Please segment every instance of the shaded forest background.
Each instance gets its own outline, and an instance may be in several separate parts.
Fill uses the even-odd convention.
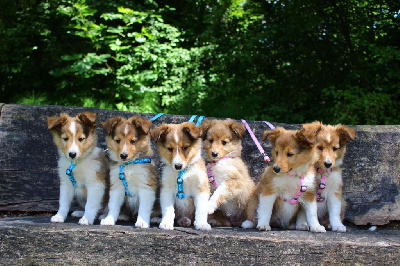
[[[400,0],[330,0],[320,1],[298,0],[267,1],[181,0],[140,1],[118,0],[108,1],[86,0],[1,0],[0,8],[0,102],[7,103],[71,105],[141,112],[167,112],[173,114],[201,114],[207,116],[241,118],[290,123],[300,123],[318,120],[328,123],[363,124],[400,124]]]

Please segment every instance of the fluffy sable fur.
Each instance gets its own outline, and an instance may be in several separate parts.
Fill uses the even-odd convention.
[[[342,223],[345,207],[345,202],[342,198],[342,172],[341,168],[346,150],[347,143],[355,138],[355,130],[340,124],[335,126],[325,125],[319,122],[315,122],[303,125],[303,129],[311,133],[317,133],[315,148],[318,156],[315,166],[318,169],[316,177],[317,183],[317,190],[321,180],[322,175],[326,176],[325,188],[320,191],[322,191],[321,196],[325,200],[322,202],[318,202],[318,217],[320,221],[326,228],[330,228],[334,231],[342,232],[346,232],[346,228]]]
[[[144,228],[148,228],[150,224],[150,218],[156,197],[157,185],[157,171],[154,163],[130,164],[124,166],[125,179],[128,185],[129,192],[134,196],[125,196],[125,188],[122,182],[119,178],[120,167],[124,162],[128,162],[140,158],[147,157],[151,157],[153,153],[151,146],[149,133],[152,122],[142,118],[133,116],[127,120],[120,117],[113,117],[102,123],[102,125],[107,135],[106,138],[109,155],[111,161],[110,168],[110,193],[108,207],[109,211],[107,217],[101,220],[101,225],[114,225],[120,213],[122,204],[129,209],[133,215],[137,215],[136,227]]]
[[[247,209],[247,221],[243,222],[242,228],[252,228],[256,223],[259,230],[271,230],[270,225],[283,228],[295,228],[301,230],[308,229],[307,225],[295,223],[300,204],[304,206],[307,221],[312,232],[325,232],[325,228],[319,224],[317,217],[316,190],[315,189],[315,171],[314,164],[316,160],[316,152],[313,148],[313,144],[315,140],[315,134],[303,130],[299,131],[287,130],[279,127],[274,130],[264,131],[263,140],[267,139],[272,143],[273,166],[267,167],[251,196]],[[287,199],[292,199],[300,189],[300,176],[304,176],[305,185],[307,186],[307,191],[303,193],[298,199],[300,203],[292,204],[282,200],[281,196]]]
[[[246,206],[249,198],[254,187],[254,183],[250,177],[247,167],[241,159],[241,154],[242,148],[241,139],[246,130],[243,124],[235,121],[219,120],[204,121],[202,125],[203,133],[203,147],[207,155],[208,161],[207,167],[211,168],[212,173],[217,184],[217,188],[211,184],[211,189],[215,190],[208,203],[209,206],[208,213],[212,214],[218,209],[223,213],[222,220],[212,216],[210,222],[213,226],[235,226],[239,225],[244,221]]]
[[[58,161],[58,171],[60,179],[60,192],[59,209],[56,215],[51,218],[51,222],[63,223],[66,218],[70,208],[71,203],[75,194],[81,207],[84,207],[83,217],[79,220],[79,224],[84,225],[93,224],[94,220],[108,197],[109,171],[108,164],[104,153],[101,148],[96,147],[96,113],[84,112],[74,117],[70,117],[66,114],[62,114],[58,117],[47,117],[48,129],[52,132],[54,141],[58,149],[60,157]],[[75,188],[66,173],[72,161],[76,165],[72,172],[77,185]],[[83,216],[78,212],[74,212],[72,216]]]
[[[165,164],[163,168],[160,195],[160,202],[162,214],[162,220],[159,227],[162,229],[174,230],[174,218],[179,225],[190,226],[194,218],[194,224],[196,229],[205,230],[210,230],[211,228],[207,221],[208,207],[208,201],[210,194],[207,175],[204,161],[201,156],[202,141],[201,140],[201,128],[192,123],[184,123],[180,124],[163,124],[151,131],[152,136],[157,145],[157,148],[162,160]],[[180,199],[176,196],[177,192],[177,181],[178,175],[182,168],[186,170],[183,179],[183,191],[186,198]]]

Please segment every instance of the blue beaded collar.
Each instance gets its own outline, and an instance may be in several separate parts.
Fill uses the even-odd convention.
[[[180,171],[178,175],[177,181],[178,187],[178,191],[176,195],[179,199],[181,199],[185,198],[185,194],[183,192],[183,177],[185,173],[186,169],[184,169]]]
[[[68,167],[66,171],[66,175],[68,176],[71,181],[73,186],[76,187],[77,187],[76,181],[73,175],[73,169],[75,168],[76,164],[74,164],[71,160],[71,163],[69,167]]]
[[[134,164],[151,163],[151,158],[149,157],[145,157],[143,158],[139,158],[132,161],[125,162],[120,165],[119,179],[121,180],[125,188],[125,195],[132,197],[135,196],[129,191],[128,187],[128,184],[125,177],[124,168],[127,165]]]

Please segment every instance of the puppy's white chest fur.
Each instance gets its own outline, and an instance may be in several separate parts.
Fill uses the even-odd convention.
[[[100,148],[94,147],[92,152],[88,154],[83,158],[77,162],[73,170],[73,175],[76,182],[77,188],[87,186],[94,182],[98,182],[98,181],[93,174],[101,170],[101,161],[97,160],[100,156],[99,155],[104,151]],[[60,158],[58,162],[58,168],[60,175],[61,182],[72,182],[69,178],[65,173],[69,167],[72,162],[60,153]]]

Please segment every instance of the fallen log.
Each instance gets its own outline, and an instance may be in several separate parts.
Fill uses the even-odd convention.
[[[63,112],[74,115],[84,111],[90,111],[98,113],[98,121],[104,121],[113,116],[122,116],[126,118],[136,115],[149,119],[156,114],[144,114],[89,108],[58,106],[39,106],[0,104],[0,211],[12,211],[35,212],[45,211],[52,212],[58,210],[59,181],[56,170],[58,154],[47,126],[46,116],[56,116]],[[347,204],[345,220],[358,225],[365,225],[369,224],[382,225],[400,219],[400,197],[399,193],[400,183],[400,126],[377,126],[362,125],[353,127],[356,131],[356,140],[349,143],[343,170],[343,177],[344,181],[343,194]],[[242,157],[250,169],[250,173],[254,180],[258,181],[267,164],[263,159],[250,136],[246,133],[243,139],[243,148]],[[165,115],[154,122],[155,126],[164,123],[180,123],[188,120],[191,116],[173,115]],[[259,121],[247,121],[260,141],[264,130],[269,129],[267,125]],[[100,125],[97,129],[99,146],[105,148],[105,135]],[[273,126],[282,126],[288,129],[298,129],[302,125],[292,125],[272,122]],[[266,153],[270,155],[271,145],[265,141],[262,145]],[[157,155],[155,159],[159,163]]]

